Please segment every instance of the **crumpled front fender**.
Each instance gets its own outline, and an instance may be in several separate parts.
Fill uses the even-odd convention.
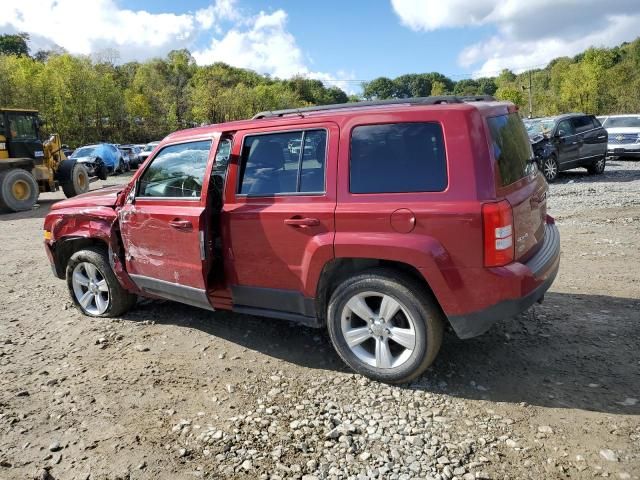
[[[86,244],[83,240],[97,241],[105,245],[108,250],[110,264],[117,279],[124,288],[134,293],[140,292],[126,271],[124,260],[124,254],[120,236],[117,212],[113,208],[100,206],[77,209],[63,209],[52,212],[46,217],[44,226],[45,232],[49,232],[45,241],[47,253],[52,263],[54,271],[59,278],[64,278],[66,263],[72,254],[79,248]]]

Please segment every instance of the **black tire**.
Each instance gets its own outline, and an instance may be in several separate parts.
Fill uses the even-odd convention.
[[[85,166],[72,159],[68,159],[61,162],[58,168],[57,177],[60,184],[66,197],[71,198],[89,191],[90,184],[88,171]]]
[[[603,174],[605,170],[606,166],[606,155],[587,166],[587,170],[590,175],[596,175]]]
[[[434,361],[442,343],[444,322],[439,307],[423,285],[410,276],[390,269],[376,268],[349,278],[336,288],[330,300],[327,315],[327,324],[330,337],[337,352],[347,365],[357,372],[372,379],[386,383],[396,384],[409,382],[423,373]],[[346,342],[342,328],[342,314],[349,300],[356,295],[364,292],[376,292],[391,297],[402,305],[414,320],[415,346],[406,360],[398,366],[389,368],[377,368],[360,359]],[[360,345],[365,346],[367,340]],[[372,335],[371,340],[375,341]]]
[[[73,301],[77,308],[85,315],[95,317],[116,317],[122,315],[134,306],[137,300],[137,296],[130,293],[121,286],[111,268],[108,259],[106,249],[97,247],[92,247],[75,252],[71,257],[67,264],[66,271],[66,276],[68,288]],[[109,291],[108,306],[105,312],[98,314],[92,313],[80,304],[74,291],[73,280],[73,272],[77,265],[84,262],[92,264],[98,271],[101,276],[106,282]]]
[[[99,157],[96,161],[97,165],[95,173],[100,180],[106,180],[108,176],[108,168],[100,158]]]
[[[552,182],[556,180],[559,173],[559,166],[556,155],[553,154],[541,160],[541,170],[548,182]]]
[[[37,182],[30,172],[19,168],[14,168],[0,173],[0,210],[6,210],[15,212],[29,210],[36,204],[39,194],[39,188]]]

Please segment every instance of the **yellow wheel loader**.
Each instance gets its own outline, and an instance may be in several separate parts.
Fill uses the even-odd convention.
[[[29,210],[35,205],[40,192],[52,192],[62,188],[68,198],[88,191],[90,180],[86,167],[72,159],[67,159],[63,151],[59,136],[53,133],[46,141],[41,141],[40,132],[41,123],[36,110],[0,108],[0,210],[9,211]]]

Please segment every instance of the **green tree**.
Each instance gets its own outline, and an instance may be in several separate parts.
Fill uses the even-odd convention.
[[[432,84],[430,77],[424,74],[407,74],[398,77],[393,80],[395,87],[395,91],[394,96],[399,98],[418,97],[424,97],[430,95]]]
[[[431,96],[438,96],[445,95],[446,93],[446,87],[445,83],[437,80],[432,83]]]
[[[388,99],[396,96],[396,85],[392,80],[386,77],[380,77],[364,84],[363,89],[363,96],[367,99],[378,99],[376,100]]]
[[[26,33],[20,33],[16,34],[6,34],[0,35],[0,54],[23,56],[29,56],[29,50],[28,43],[30,36]]]
[[[509,101],[521,107],[524,105],[524,98],[522,90],[515,87],[509,86],[505,86],[503,87],[499,87],[496,92],[496,97],[500,100],[504,100]]]
[[[479,84],[476,80],[470,79],[464,79],[456,82],[453,93],[456,95],[476,95],[481,93]]]

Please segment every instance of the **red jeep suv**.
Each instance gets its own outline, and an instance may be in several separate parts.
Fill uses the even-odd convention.
[[[490,98],[429,97],[264,112],[246,120],[180,131],[165,137],[127,185],[102,189],[54,204],[44,223],[46,250],[56,276],[66,280],[75,305],[87,316],[119,316],[136,304],[136,296],[168,299],[203,308],[280,318],[327,330],[338,353],[355,371],[384,382],[403,383],[421,374],[436,358],[447,323],[461,339],[483,334],[495,321],[518,314],[543,297],[559,270],[560,238],[552,218],[546,214],[547,183],[535,165],[529,139],[514,105]]]

